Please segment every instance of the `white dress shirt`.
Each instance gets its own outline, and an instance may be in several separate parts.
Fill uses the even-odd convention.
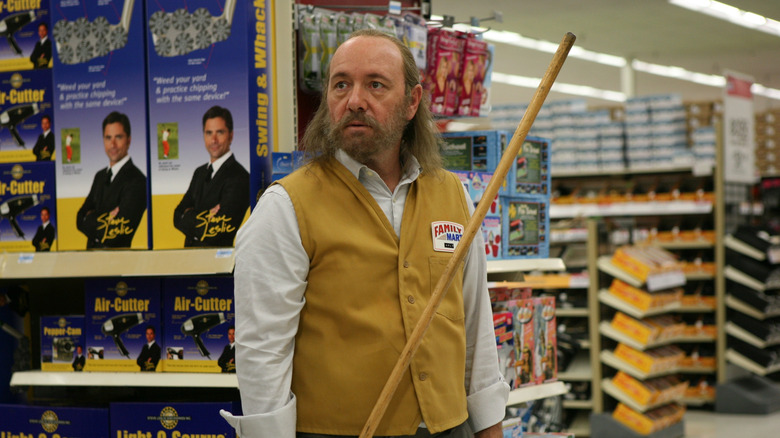
[[[236,322],[236,352],[237,374],[244,416],[236,416],[224,411],[220,412],[242,437],[270,437],[295,438],[296,400],[291,388],[294,341],[305,299],[309,261],[301,242],[295,211],[287,193],[281,185],[273,185],[265,191],[250,217],[237,234],[235,278]],[[465,260],[463,286],[466,339],[466,364],[465,383],[469,420],[476,432],[502,421],[509,388],[499,370],[491,306],[487,290],[483,236],[477,232]],[[395,191],[391,192],[379,175],[339,150],[335,156],[365,187],[385,213],[399,237],[404,207],[410,185],[420,174],[419,162],[412,157]],[[470,197],[466,194],[471,214],[474,209]]]

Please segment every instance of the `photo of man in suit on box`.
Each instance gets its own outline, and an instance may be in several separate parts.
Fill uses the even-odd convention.
[[[147,342],[143,347],[137,359],[137,363],[140,367],[140,371],[154,372],[161,357],[161,348],[156,342],[156,333],[154,327],[148,326],[146,329],[146,338]]]
[[[134,164],[128,153],[131,140],[130,122],[126,115],[118,112],[112,112],[103,121],[103,140],[106,154],[109,159],[109,166],[96,173],[89,193],[77,215],[77,227],[87,238],[87,249],[100,248],[130,248],[133,238],[147,205],[146,192],[146,177]]]
[[[236,373],[235,358],[235,326],[230,326],[228,329],[227,335],[229,343],[223,348],[223,351],[218,359],[218,363],[223,373]]]
[[[33,153],[36,157],[36,161],[50,161],[54,152],[54,137],[51,128],[51,118],[47,115],[43,115],[41,119],[41,126],[42,132],[37,139],[33,149]]]
[[[199,167],[195,170],[187,191],[174,211],[173,225],[185,235],[184,247],[228,247],[233,246],[235,235],[249,207],[249,174],[233,155],[230,149],[233,137],[233,119],[229,110],[218,106],[213,106],[203,115],[202,124],[205,146],[210,158],[209,162]]]
[[[40,212],[41,224],[37,229],[32,241],[33,246],[37,252],[46,252],[51,250],[51,246],[55,238],[55,229],[50,220],[50,211],[48,207],[42,207]]]
[[[75,372],[83,371],[85,364],[86,360],[83,354],[83,350],[81,345],[78,344],[76,354],[72,363],[72,367]]]
[[[48,25],[42,22],[38,27],[39,40],[36,44],[29,58],[33,65],[34,69],[48,68],[52,55],[52,48],[51,41],[48,37]]]

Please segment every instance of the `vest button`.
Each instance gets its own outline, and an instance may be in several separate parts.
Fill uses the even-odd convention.
[[[419,379],[420,381],[424,381],[428,378],[427,373],[423,372],[419,374]]]
[[[414,296],[410,295],[407,298],[407,299],[410,304],[414,304],[415,303],[415,299]]]
[[[411,265],[410,264],[408,261],[404,261],[403,263],[403,267],[406,268],[407,268]]]

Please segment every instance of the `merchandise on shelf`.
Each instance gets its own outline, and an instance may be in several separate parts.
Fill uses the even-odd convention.
[[[510,388],[516,388],[516,360],[514,342],[513,313],[509,311],[495,311],[493,314],[493,319],[499,362],[499,368]]]
[[[53,162],[26,162],[16,164],[0,163],[0,250],[10,252],[57,251],[61,231],[58,226],[55,186],[55,171]]]
[[[41,338],[41,371],[83,371],[86,361],[86,355],[85,342],[86,338],[85,327],[85,317],[81,315],[69,315],[65,316],[42,316],[40,320]]]
[[[502,226],[504,239],[503,258],[508,259],[533,258],[545,258],[549,256],[549,197],[528,195],[521,197],[501,197]]]
[[[628,364],[645,373],[654,373],[667,371],[678,367],[685,354],[678,346],[664,346],[643,351],[637,350],[623,343],[619,343],[613,352],[615,356]]]
[[[487,65],[490,61],[487,43],[479,39],[473,34],[462,35],[464,42],[462,64],[460,69],[461,75],[458,82],[458,101],[456,114],[460,116],[467,116],[478,117],[480,114],[480,108],[483,95],[485,92],[483,86]]]
[[[455,170],[494,172],[501,158],[502,153],[511,137],[511,133],[499,130],[491,130],[487,131],[472,131],[446,132],[442,133],[443,140],[442,151],[445,168]],[[450,165],[450,156],[458,157],[451,163],[455,166]]]
[[[50,0],[37,0],[26,2],[5,2],[5,7],[0,8],[0,36],[5,37],[0,44],[0,72],[9,72],[36,69],[51,69],[52,43],[50,13]]]
[[[236,437],[236,431],[220,416],[219,411],[224,410],[235,413],[239,412],[238,404],[227,402],[199,403],[190,403],[173,402],[169,403],[110,403],[110,436],[117,437],[192,437],[199,436],[222,437]]]
[[[681,421],[686,410],[684,406],[676,403],[665,405],[646,412],[640,412],[636,411],[622,403],[618,403],[617,407],[613,413],[613,418],[633,430],[642,435],[648,435],[652,433],[666,428]]]
[[[96,278],[85,280],[85,310],[86,348],[87,358],[84,371],[134,371],[157,372],[161,371],[159,364],[162,351],[161,346],[162,338],[160,280],[156,278]]]
[[[682,283],[674,281],[671,283],[677,283],[666,287],[677,286],[686,283],[682,272],[681,265],[675,255],[668,251],[651,245],[644,246],[622,246],[616,250],[611,259],[612,263],[617,267],[643,282],[650,282],[652,277],[660,278],[663,277],[668,277],[672,280],[677,280],[679,276]],[[650,289],[656,289],[649,286]],[[662,284],[666,282],[658,282]]]
[[[147,161],[148,153],[146,145],[147,133],[146,88],[143,3],[130,0],[110,2],[79,2],[52,0],[52,12],[54,55],[53,79],[54,95],[55,144],[57,149],[57,196],[60,250],[78,250],[98,248],[121,248],[148,249],[150,245],[149,212]],[[131,158],[118,170],[108,174],[109,162],[121,160],[125,155]],[[129,128],[122,118],[112,116],[105,127],[101,124],[112,113],[125,114]]]
[[[458,98],[458,82],[460,78],[460,70],[462,63],[464,41],[455,31],[439,28],[429,29],[428,40],[428,64],[426,74],[427,82],[424,87],[430,92],[431,110],[435,115],[451,116],[456,114]]]
[[[527,136],[512,163],[512,167],[508,173],[506,182],[508,189],[506,193],[510,196],[540,195],[549,199],[551,187],[550,156],[551,142],[546,138]]]
[[[634,287],[617,278],[612,281],[608,291],[611,294],[641,311],[646,311],[665,307],[676,303],[680,303],[683,295],[683,288],[676,288],[668,290],[651,293],[639,288]]]
[[[191,247],[232,247],[238,229],[261,193],[271,181],[274,133],[272,57],[271,4],[227,0],[222,7],[214,2],[201,0],[188,2],[186,6],[179,0],[146,2],[146,17],[150,34],[147,39],[149,129],[152,223],[155,249]],[[232,125],[225,114],[210,112],[215,106],[229,111]],[[207,165],[214,161],[213,171]],[[170,26],[171,21],[183,26]]]
[[[629,337],[644,345],[676,338],[683,336],[685,332],[685,324],[677,319],[669,315],[663,315],[645,318],[639,320],[631,317],[621,312],[617,312],[611,322],[612,327]]]
[[[555,310],[555,297],[549,296],[533,297],[534,311],[533,321],[534,337],[534,377],[537,384],[555,381],[557,378],[558,369],[557,364],[557,332]]]
[[[3,437],[36,437],[40,438],[53,437],[76,437],[80,436],[103,437],[109,437],[109,410],[100,408],[60,407],[11,405],[0,405],[3,418],[3,423],[0,430]]]
[[[163,278],[163,340],[162,371],[171,372],[235,373],[235,307],[233,299],[233,277],[181,277],[183,278]]]
[[[506,303],[513,317],[515,359],[515,383],[514,388],[522,387],[536,384],[535,369],[535,363],[542,363],[536,359],[536,342],[534,326],[534,303],[533,298],[530,298]]]
[[[759,171],[762,175],[777,175],[780,171],[780,130],[780,112],[776,109],[771,109],[764,112],[757,114],[755,118],[756,166]]]
[[[657,405],[677,400],[683,397],[688,387],[688,382],[679,380],[676,376],[667,376],[641,381],[622,371],[619,371],[612,379],[612,383],[625,394],[639,404],[644,406]]]
[[[0,162],[14,163],[32,161],[51,161],[55,159],[54,113],[52,105],[54,99],[52,89],[52,69],[37,69],[33,70],[0,73]]]

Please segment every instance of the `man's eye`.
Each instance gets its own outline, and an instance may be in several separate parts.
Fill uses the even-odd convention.
[[[383,87],[383,84],[379,82],[375,81],[374,81],[372,82],[371,83],[371,87],[375,89],[378,89]]]
[[[343,82],[338,82],[336,83],[334,88],[339,89],[344,89],[348,86],[347,85],[346,83],[342,81]]]

